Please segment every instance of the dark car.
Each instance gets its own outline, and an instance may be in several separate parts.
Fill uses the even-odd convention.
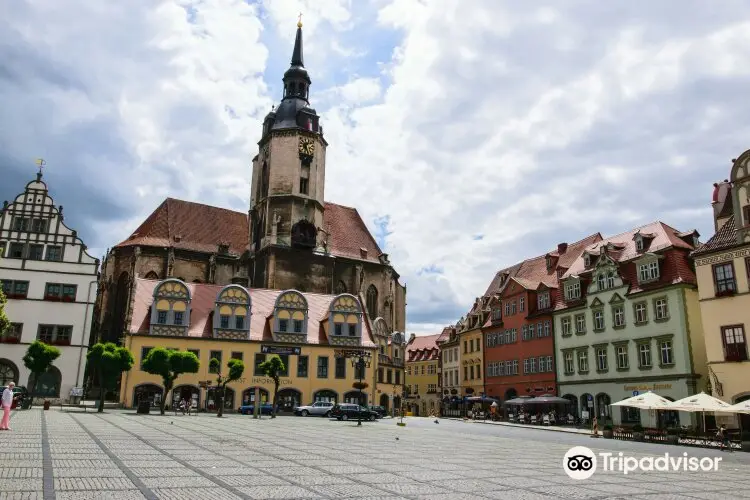
[[[254,404],[250,404],[246,405],[239,406],[238,412],[245,415],[250,415],[254,414]],[[262,403],[260,407],[260,415],[271,415],[273,412],[273,405],[269,403]]]
[[[378,417],[378,413],[367,408],[354,404],[344,403],[344,404],[336,404],[331,412],[332,417],[334,417],[338,420],[342,420],[357,419],[374,421]]]
[[[31,402],[31,398],[26,387],[22,386],[15,386],[13,390],[13,397],[12,404],[11,408],[15,409],[17,408],[26,409],[30,406]],[[0,395],[8,387],[3,385],[0,389]]]
[[[375,412],[378,414],[378,418],[380,418],[384,417],[388,415],[388,413],[385,407],[381,406],[370,406],[369,408],[370,410]]]

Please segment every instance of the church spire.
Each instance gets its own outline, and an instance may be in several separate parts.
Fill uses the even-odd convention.
[[[303,53],[302,30],[302,23],[301,19],[302,15],[301,13],[297,24],[297,28],[294,47],[291,62],[291,66],[304,67]]]
[[[308,73],[304,66],[303,54],[302,23],[300,14],[300,19],[297,24],[297,28],[293,52],[290,67],[285,73],[283,78],[284,86],[284,99],[294,98],[304,100],[307,104],[309,87],[311,83]]]

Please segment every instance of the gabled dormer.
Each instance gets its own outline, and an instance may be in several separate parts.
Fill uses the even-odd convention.
[[[696,229],[691,231],[681,232],[677,233],[677,236],[683,241],[694,248],[697,248],[700,243],[699,240],[700,235]]]
[[[584,264],[584,268],[587,269],[591,269],[596,261],[596,259],[597,255],[587,250],[583,252],[582,256]]]
[[[190,310],[191,294],[189,288],[183,281],[176,279],[168,279],[161,282],[154,288],[149,330],[151,335],[182,336],[186,335],[190,322]]]
[[[576,275],[572,275],[564,280],[562,284],[563,288],[563,297],[566,302],[570,302],[578,300],[582,297],[581,281],[580,277]]]
[[[639,229],[634,235],[632,239],[635,243],[635,249],[637,253],[642,253],[648,250],[649,247],[655,236],[654,234],[648,233],[642,233]]]
[[[597,261],[596,265],[592,274],[592,280],[588,288],[588,293],[596,293],[605,290],[616,288],[622,286],[623,282],[618,272],[618,266],[614,259],[609,255],[609,251],[604,249],[608,247],[602,247],[603,253]]]
[[[536,307],[537,311],[544,311],[550,309],[552,306],[552,297],[551,290],[547,286],[542,283],[541,282],[536,291]]]
[[[329,344],[335,345],[356,346],[361,344],[362,330],[362,308],[358,299],[354,296],[350,294],[342,294],[334,298],[329,309],[328,326],[328,340]]]
[[[664,259],[664,256],[649,252],[646,252],[633,261],[636,268],[638,284],[643,284],[655,282],[659,280],[662,273],[660,261]]]
[[[553,269],[556,265],[559,259],[559,256],[554,255],[550,253],[548,253],[545,257],[545,263],[547,271],[549,271]]]
[[[272,332],[274,340],[278,342],[306,342],[307,337],[308,315],[308,306],[306,298],[299,292],[295,290],[288,290],[280,293],[276,300],[273,315],[273,325]]]
[[[251,301],[249,292],[244,287],[237,285],[230,285],[223,288],[217,295],[213,318],[213,330],[214,338],[241,340],[249,340],[251,309]]]

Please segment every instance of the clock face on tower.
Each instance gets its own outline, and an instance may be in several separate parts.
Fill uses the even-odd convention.
[[[311,157],[314,155],[315,145],[314,140],[310,138],[306,137],[299,137],[299,154],[302,156]]]

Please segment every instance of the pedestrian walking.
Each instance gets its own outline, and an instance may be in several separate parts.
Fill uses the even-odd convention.
[[[1,402],[3,413],[2,419],[0,422],[0,430],[11,430],[9,426],[10,418],[10,412],[13,400],[13,390],[15,385],[14,382],[10,382],[7,387],[2,393]]]
[[[598,420],[596,416],[594,416],[592,422],[592,427],[593,435],[594,437],[598,437]]]

